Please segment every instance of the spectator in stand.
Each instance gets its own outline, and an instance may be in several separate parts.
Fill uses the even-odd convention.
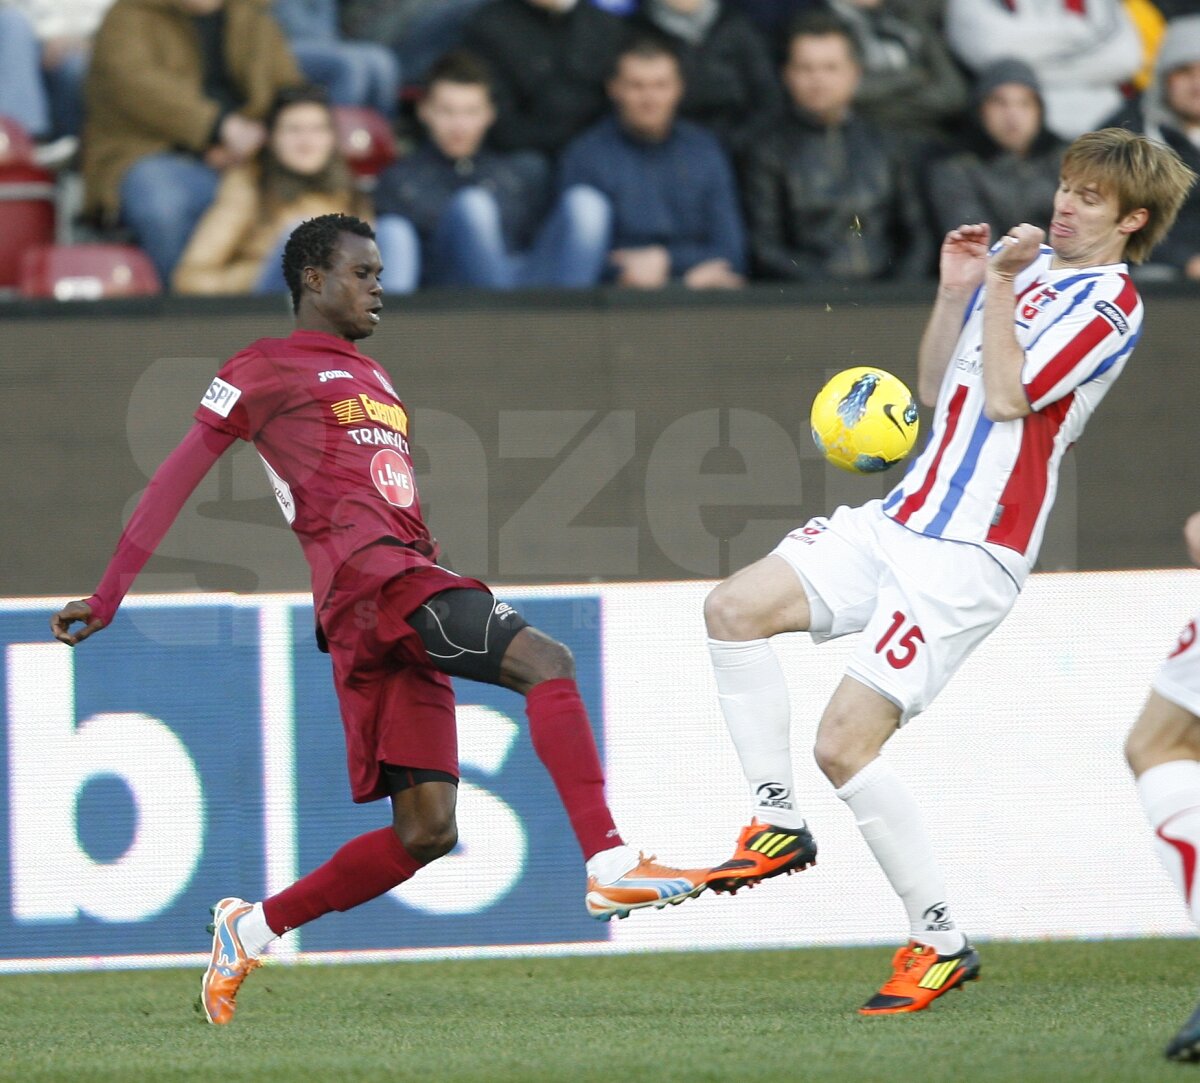
[[[105,225],[125,224],[152,259],[163,282],[168,282],[191,231],[216,194],[220,169],[252,160],[265,140],[264,120],[281,90],[302,80],[280,29],[262,0],[116,0],[96,35],[91,68],[85,85],[86,119],[83,162],[87,209]]]
[[[963,224],[989,223],[994,238],[1005,235],[1013,226],[1026,222],[1048,229],[1066,144],[1048,131],[1044,123],[1044,110],[1038,80],[1030,67],[1018,60],[1001,60],[983,71],[976,87],[977,108],[956,149],[932,164],[926,181],[935,236],[941,236]]]
[[[971,71],[978,74],[997,60],[1013,58],[1027,62],[1039,79],[1046,111],[1046,126],[1067,141],[1094,129],[1122,105],[1123,95],[1121,85],[1135,76],[1142,64],[1142,44],[1137,28],[1120,0],[973,0],[947,0],[946,33],[952,50]]]
[[[568,188],[545,216],[550,178],[543,158],[533,153],[485,150],[484,140],[496,117],[488,71],[470,52],[455,52],[442,59],[430,72],[428,89],[417,110],[428,136],[413,154],[387,168],[378,179],[375,195],[379,217],[376,238],[384,267],[384,287],[392,292],[410,292],[419,284],[507,289],[522,286],[587,287],[598,282],[607,254],[609,211],[599,194],[586,188]]]
[[[847,24],[856,41],[862,73],[855,101],[857,111],[882,126],[912,133],[921,139],[944,139],[951,127],[960,121],[969,104],[969,86],[938,28],[914,0],[827,0],[827,10]]]
[[[308,79],[327,88],[333,105],[362,106],[372,108],[389,118],[394,117],[397,109],[401,78],[401,69],[395,54],[385,46],[370,42],[343,40],[338,29],[336,0],[273,0],[274,15],[283,28],[297,61]]]
[[[0,113],[18,121],[39,144],[39,159],[46,164],[61,164],[75,152],[83,121],[83,83],[88,67],[93,36],[113,0],[0,0]]]
[[[1169,145],[1191,169],[1200,173],[1200,13],[1176,18],[1169,23],[1156,60],[1154,78],[1139,100],[1129,105],[1112,121]],[[1167,236],[1153,251],[1144,271],[1156,277],[1183,277],[1190,280],[1200,280],[1200,190],[1193,188]]]
[[[229,167],[222,175],[215,199],[196,227],[174,272],[173,286],[176,293],[198,295],[264,293],[284,293],[287,289],[282,270],[283,247],[293,228],[303,220],[335,213],[369,217],[371,208],[338,150],[335,126],[325,89],[313,86],[283,90],[267,120],[267,141],[253,162]]]
[[[634,40],[620,52],[607,88],[616,110],[573,141],[563,154],[559,183],[563,192],[578,184],[592,187],[604,195],[612,212],[612,235],[608,277],[619,285],[656,289],[675,279],[692,288],[732,288],[744,284],[744,235],[731,167],[716,137],[698,125],[676,118],[685,90],[678,58],[662,41],[650,38]]]
[[[600,10],[587,0],[491,0],[475,11],[464,30],[464,44],[487,64],[492,73],[498,119],[490,134],[493,145],[501,150],[535,150],[553,158],[569,140],[606,112],[605,80],[627,35],[626,20]]]
[[[721,0],[644,0],[638,31],[662,34],[681,60],[685,91],[679,114],[712,130],[735,156],[750,146],[764,129],[774,123],[782,109],[782,97],[766,45],[756,29],[742,14],[724,7]]]
[[[753,264],[765,277],[806,282],[835,280],[915,279],[930,272],[932,241],[921,211],[909,164],[883,129],[855,114],[852,107],[861,73],[855,39],[843,22],[820,11],[799,18],[789,33],[783,77],[791,108],[784,121],[756,147],[747,164],[746,197]]]
[[[461,47],[463,27],[473,11],[487,0],[340,0],[338,6],[342,34],[348,38],[375,42],[389,48],[397,55],[405,80],[410,84],[426,83],[428,74],[439,58]]]

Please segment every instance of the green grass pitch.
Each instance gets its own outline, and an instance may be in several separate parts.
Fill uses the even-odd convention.
[[[871,948],[511,959],[342,966],[270,966],[251,976],[241,995],[238,1018],[227,1028],[209,1027],[193,1010],[199,971],[172,970],[0,976],[0,1079],[23,1081],[251,1081],[255,1083],[419,1080],[423,1083],[573,1081],[660,1083],[694,1081],[979,1081],[1124,1083],[1200,1078],[1200,1067],[1168,1064],[1160,1052],[1200,996],[1200,943],[1184,940],[982,945],[983,979],[939,999],[929,1011],[911,1016],[862,1019],[853,1011],[886,976],[891,949]]]

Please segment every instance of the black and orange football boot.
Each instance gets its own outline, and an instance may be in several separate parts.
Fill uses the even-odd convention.
[[[968,942],[954,955],[940,955],[931,947],[913,940],[898,950],[893,958],[893,975],[859,1010],[859,1014],[870,1015],[897,1014],[924,1010],[938,997],[952,989],[962,987],[965,982],[978,979],[981,968],[979,955]]]
[[[816,863],[817,847],[807,828],[783,828],[763,823],[756,818],[741,831],[734,855],[728,861],[708,871],[706,882],[710,890],[734,894],[742,887],[750,887],[762,880],[786,873],[791,874]]]

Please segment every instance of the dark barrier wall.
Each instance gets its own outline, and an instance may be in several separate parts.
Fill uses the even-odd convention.
[[[930,291],[800,294],[763,289],[732,296],[623,295],[426,298],[393,303],[365,350],[385,365],[412,415],[422,501],[452,567],[499,582],[716,577],[758,557],[796,523],[835,506],[882,495],[897,475],[860,479],[826,467],[808,436],[807,405],[826,376],[851,364],[883,364],[911,383]],[[4,482],[2,595],[90,593],[147,477],[180,436],[212,375],[227,356],[256,337],[288,333],[289,313],[276,303],[159,301],[143,307],[17,308],[1,310]],[[1068,461],[1041,564],[1048,569],[1171,566],[1184,562],[1178,527],[1200,504],[1200,465],[1196,452],[1200,307],[1194,294],[1169,291],[1149,294],[1146,331],[1130,365]],[[185,589],[283,590],[307,587],[306,568],[270,493],[254,450],[239,445],[205,481],[138,585],[138,591]]]

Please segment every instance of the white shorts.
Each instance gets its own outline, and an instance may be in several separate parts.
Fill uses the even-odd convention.
[[[894,522],[883,513],[880,499],[858,507],[839,507],[830,518],[818,517],[788,534],[775,550],[797,573],[807,593],[812,614],[809,631],[817,643],[855,632],[865,632],[845,671],[896,704],[902,712],[901,724],[927,708],[968,656],[1006,616],[1019,594],[1016,584],[998,562],[979,546],[924,536]]]
[[[1200,625],[1200,613],[1183,628],[1176,644],[1161,667],[1152,684],[1153,689],[1160,695],[1200,718],[1200,646],[1197,642],[1197,630]]]

